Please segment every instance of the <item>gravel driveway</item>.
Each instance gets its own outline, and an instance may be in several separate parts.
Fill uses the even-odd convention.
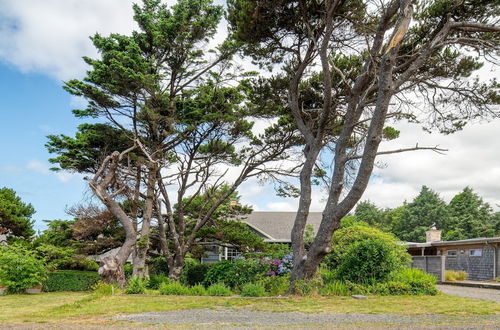
[[[475,288],[450,285],[437,285],[437,288],[445,294],[450,295],[469,298],[488,300],[500,303],[500,290],[494,289]]]
[[[323,313],[313,314],[294,312],[269,312],[245,310],[221,309],[216,310],[204,309],[193,309],[167,312],[154,312],[117,316],[113,319],[134,322],[146,325],[175,325],[192,328],[204,328],[208,327],[225,328],[287,328],[330,328],[334,327],[365,328],[377,328],[418,329],[422,328],[443,329],[493,329],[495,325],[500,324],[500,315],[486,316],[450,316],[434,314],[426,315],[371,314],[343,314]]]

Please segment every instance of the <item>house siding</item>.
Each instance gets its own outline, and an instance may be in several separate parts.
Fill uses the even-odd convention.
[[[442,280],[441,275],[441,269],[442,261],[441,256],[413,256],[412,259],[411,267],[420,269],[434,276],[440,281]]]
[[[464,271],[468,273],[468,279],[470,280],[479,281],[490,280],[494,278],[495,258],[495,247],[486,245],[482,247],[482,256],[470,256],[469,253],[470,248],[459,248],[459,253],[455,256],[447,256],[445,265],[447,270]],[[465,253],[460,253],[462,249]]]

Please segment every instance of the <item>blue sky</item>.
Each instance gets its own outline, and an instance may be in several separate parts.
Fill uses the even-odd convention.
[[[82,77],[86,69],[81,56],[97,56],[87,36],[98,31],[105,35],[112,32],[128,33],[134,28],[131,9],[132,0],[0,0],[0,94],[2,98],[0,105],[0,187],[6,186],[14,189],[24,201],[32,204],[37,212],[34,217],[37,229],[44,229],[43,219],[69,218],[65,213],[65,207],[90,200],[91,196],[81,176],[49,171],[48,154],[44,146],[48,134],[73,134],[80,121],[72,117],[71,110],[82,103],[69,96],[62,88],[62,82],[69,79]],[[500,199],[500,119],[487,123],[477,123],[466,127],[462,132],[448,136],[424,133],[417,125],[399,124],[401,138],[382,145],[381,150],[412,147],[417,143],[421,146],[439,146],[450,150],[444,156],[429,152],[418,152],[385,156],[380,158],[369,186],[363,199],[368,199],[384,207],[398,206],[405,200],[412,200],[424,184],[439,192],[445,200],[449,200],[466,186],[470,186],[495,208],[500,209]],[[259,185],[256,180],[245,183],[240,190],[243,203],[252,205],[255,210],[296,211],[297,200],[276,197],[271,186]],[[323,203],[323,191],[315,190],[313,196],[312,210],[321,212]],[[487,77],[500,77],[498,68],[485,73]]]
[[[48,159],[49,155],[44,146],[47,134],[55,134],[59,133],[72,134],[78,122],[71,114],[71,98],[61,87],[61,83],[52,78],[45,75],[33,73],[22,73],[14,67],[4,63],[0,63],[0,88],[2,96],[0,107],[0,150],[2,156],[0,160],[0,186],[4,186],[14,189],[23,200],[32,204],[37,212],[34,217],[39,229],[42,219],[67,218],[64,211],[66,205],[71,205],[82,200],[85,184],[79,177],[64,174],[59,174],[49,171]]]

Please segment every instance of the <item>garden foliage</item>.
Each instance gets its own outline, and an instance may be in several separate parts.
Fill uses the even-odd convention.
[[[63,270],[58,271],[50,272],[49,271],[47,279],[43,282],[43,290],[47,292],[66,291],[86,291],[90,290],[99,282],[100,278],[99,274],[97,272],[85,271]]]
[[[45,281],[47,274],[47,268],[43,260],[39,259],[36,255],[35,252],[22,247],[12,246],[0,246],[0,286],[7,287],[8,291],[12,293],[22,292],[27,289],[40,285]]]

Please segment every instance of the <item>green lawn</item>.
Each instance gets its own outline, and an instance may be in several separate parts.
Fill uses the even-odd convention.
[[[385,313],[410,314],[425,314],[432,313],[463,316],[470,315],[500,314],[500,304],[484,301],[442,295],[432,296],[370,297],[366,300],[358,300],[348,297],[301,297],[267,298],[213,297],[157,296],[124,295],[104,296],[98,297],[90,293],[57,292],[32,295],[11,295],[0,297],[0,324],[30,322],[36,323],[55,322],[72,323],[87,322],[102,322],[103,317],[112,315],[153,311],[166,311],[199,308],[215,308],[219,307],[280,312],[297,311],[315,313]]]

